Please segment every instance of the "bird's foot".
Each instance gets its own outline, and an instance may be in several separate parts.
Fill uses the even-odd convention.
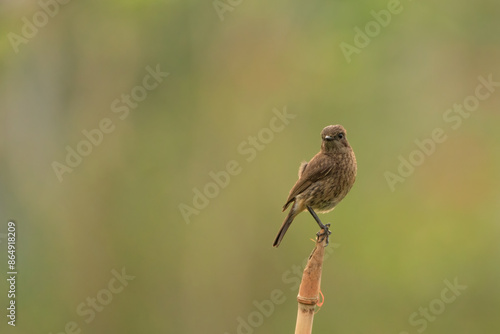
[[[316,234],[319,242],[322,242],[326,237],[326,245],[330,244],[329,243],[329,236],[331,235],[331,231],[329,230],[330,224],[325,224],[321,226],[321,230]]]

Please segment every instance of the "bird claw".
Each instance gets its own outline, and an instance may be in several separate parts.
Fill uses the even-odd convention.
[[[330,224],[326,224],[321,227],[323,229],[316,233],[319,242],[322,242],[326,237],[326,245],[330,244],[329,243],[329,236],[331,235],[331,231],[329,230]]]

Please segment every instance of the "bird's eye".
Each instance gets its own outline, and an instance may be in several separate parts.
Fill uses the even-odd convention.
[[[339,133],[337,137],[339,138],[337,139],[343,139],[345,135],[343,134],[345,133]]]

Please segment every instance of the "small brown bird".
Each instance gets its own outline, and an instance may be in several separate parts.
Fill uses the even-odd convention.
[[[299,178],[291,190],[287,200],[283,208],[284,212],[291,202],[294,202],[279,231],[273,244],[273,247],[278,247],[291,223],[298,214],[306,209],[309,211],[325,234],[327,238],[330,233],[328,230],[329,224],[323,225],[314,210],[323,213],[333,210],[338,203],[345,197],[355,182],[357,167],[355,155],[346,138],[346,130],[340,125],[331,125],[324,128],[321,133],[322,143],[320,152],[315,155],[309,162],[303,162],[299,169]]]

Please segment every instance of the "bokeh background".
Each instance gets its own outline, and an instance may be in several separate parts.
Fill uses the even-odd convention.
[[[497,333],[500,302],[500,175],[500,86],[454,129],[444,118],[446,111],[476,92],[480,76],[500,81],[500,3],[490,0],[467,2],[402,0],[386,26],[371,32],[369,44],[347,59],[339,46],[344,42],[354,46],[355,30],[374,20],[372,11],[388,10],[388,1],[105,1],[68,2],[0,1],[0,250],[2,278],[7,272],[6,234],[9,218],[17,221],[17,327],[7,326],[7,280],[0,281],[1,333],[238,333],[292,333],[296,316],[297,272],[312,249],[317,226],[308,214],[299,215],[278,250],[270,246],[285,215],[280,209],[297,177],[299,162],[310,159],[319,149],[321,128],[329,124],[344,124],[358,160],[358,179],[350,194],[334,211],[321,217],[333,225],[332,243],[324,265],[322,290],[327,301],[313,320],[315,333]],[[65,164],[68,146],[74,149],[85,138],[81,131],[96,129],[104,118],[115,126],[72,171],[63,174],[61,183],[53,168],[54,161]],[[386,172],[397,174],[401,158],[407,159],[418,148],[415,141],[429,139],[435,128],[442,128],[447,139],[391,189]],[[114,112],[110,104],[142,84],[148,67],[170,74],[126,115]],[[224,188],[212,189],[212,197],[193,205],[194,193],[212,182],[211,172],[220,173],[234,160],[239,166],[237,175],[231,175]],[[136,277],[109,301],[106,290],[115,270],[122,272]],[[78,306],[97,296],[106,302],[91,321],[77,312]],[[15,48],[11,41],[35,15],[40,27]],[[441,302],[446,280],[462,286],[451,303]],[[291,116],[279,132],[268,131],[277,111]],[[185,220],[180,208],[194,207]],[[279,294],[279,303],[264,302]],[[64,330],[73,321],[77,329]]]

